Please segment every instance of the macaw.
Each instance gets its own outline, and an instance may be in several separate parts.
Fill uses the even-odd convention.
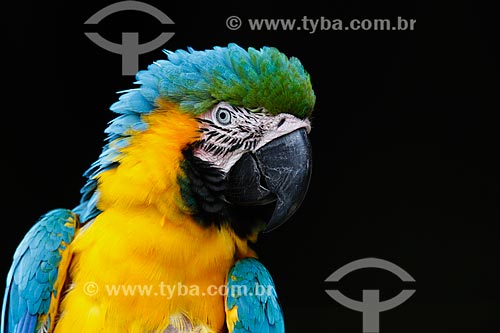
[[[232,42],[226,46],[202,50],[165,51],[167,57],[154,63],[136,74],[137,87],[123,92],[110,109],[117,114],[104,131],[107,135],[101,155],[84,174],[86,181],[81,190],[81,201],[72,209],[54,208],[39,218],[17,247],[7,279],[3,303],[1,333],[87,333],[162,332],[166,333],[203,332],[265,333],[284,332],[284,317],[271,276],[251,248],[261,232],[268,232],[280,226],[296,212],[306,195],[311,177],[312,155],[308,135],[311,129],[311,116],[316,99],[309,74],[297,58],[287,56],[274,47],[243,48]]]

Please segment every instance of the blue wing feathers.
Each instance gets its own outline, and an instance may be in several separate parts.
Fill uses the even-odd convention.
[[[62,253],[73,239],[77,224],[77,216],[69,210],[63,209],[55,209],[44,215],[29,231],[19,245],[14,255],[12,265],[8,275],[2,310],[2,324],[0,328],[0,333],[34,333],[36,328],[39,324],[38,319],[40,315],[47,314],[53,294],[57,292],[54,287],[59,271],[59,264],[62,258]]]
[[[17,327],[19,328],[15,331],[15,333],[20,332],[34,332],[36,327],[37,321],[37,317],[36,315],[32,315],[27,312],[26,312],[24,316],[22,317],[20,322]]]
[[[247,258],[238,261],[229,273],[228,284],[227,308],[230,310],[237,306],[238,321],[235,323],[233,333],[280,333],[284,332],[284,320],[281,308],[279,304],[273,280],[265,267],[257,260],[253,258]]]

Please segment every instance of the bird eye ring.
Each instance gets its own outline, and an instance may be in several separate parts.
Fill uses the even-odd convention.
[[[227,125],[231,123],[231,115],[230,111],[225,108],[218,108],[216,111],[215,115],[217,122],[223,125]]]

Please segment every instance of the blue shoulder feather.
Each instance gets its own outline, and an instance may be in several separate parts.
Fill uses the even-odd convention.
[[[280,307],[275,289],[274,283],[267,269],[257,260],[253,258],[246,258],[238,261],[229,273],[228,282],[228,293],[226,303],[227,310],[237,309],[237,320],[234,324],[234,329],[232,333],[284,333],[284,320],[282,311]]]
[[[14,255],[13,262],[7,277],[6,288],[3,301],[0,333],[34,333],[39,326],[47,323],[39,323],[39,317],[48,313],[52,296],[61,291],[55,289],[55,283],[58,277],[62,255],[73,239],[77,223],[77,216],[69,210],[63,209],[55,209],[44,215],[28,232],[18,247]],[[60,269],[67,269],[66,266]]]

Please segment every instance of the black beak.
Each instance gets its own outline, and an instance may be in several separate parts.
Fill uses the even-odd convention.
[[[266,225],[265,232],[271,231],[286,222],[299,208],[307,192],[311,175],[312,157],[311,149],[306,130],[301,128],[271,141],[253,153],[246,153],[231,169],[227,176],[225,198],[230,203],[243,206],[257,206],[275,203],[274,210]]]

